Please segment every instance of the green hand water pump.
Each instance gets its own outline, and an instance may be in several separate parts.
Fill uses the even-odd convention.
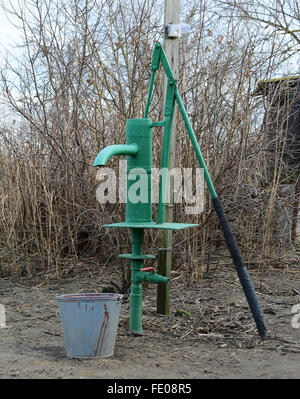
[[[177,84],[162,46],[160,43],[155,43],[152,61],[152,72],[147,100],[143,119],[131,119],[126,122],[126,144],[108,146],[101,151],[96,158],[93,165],[97,167],[106,165],[109,159],[115,155],[125,155],[127,162],[127,189],[126,218],[124,222],[106,225],[103,227],[131,228],[132,241],[132,254],[120,254],[119,256],[130,260],[131,270],[130,311],[130,332],[138,334],[142,333],[142,282],[146,281],[154,283],[160,283],[169,284],[169,279],[156,273],[155,268],[151,267],[144,267],[144,262],[149,259],[154,259],[155,256],[141,253],[144,239],[144,229],[151,228],[176,230],[199,226],[197,224],[175,223],[164,223],[166,196],[166,186],[163,181],[164,175],[160,174],[159,187],[159,199],[156,223],[152,220],[151,183],[152,177],[151,173],[152,167],[152,142],[153,128],[157,126],[164,126],[164,131],[161,164],[161,170],[168,170],[172,125],[175,102],[176,100],[190,139],[201,167],[204,171],[204,176],[212,201],[215,210],[219,218],[226,242],[233,260],[243,289],[259,333],[262,338],[266,335],[267,330],[262,310],[257,297],[246,267],[244,263],[226,217],[220,200],[217,195],[199,146],[178,90]],[[164,115],[164,121],[153,122],[148,116],[156,72],[159,68],[161,63],[168,79]],[[132,199],[130,193],[130,188],[135,182],[131,175],[133,171],[137,171],[142,181],[141,188],[146,191],[147,201],[138,202]]]

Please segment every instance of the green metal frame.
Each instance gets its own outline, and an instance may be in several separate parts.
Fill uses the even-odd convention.
[[[212,181],[202,154],[192,127],[189,120],[188,115],[182,101],[181,97],[179,93],[177,84],[169,64],[162,46],[160,43],[155,43],[152,61],[152,72],[145,111],[144,118],[148,118],[148,116],[153,90],[155,75],[161,64],[168,79],[165,107],[165,125],[163,147],[161,167],[168,167],[171,137],[171,127],[174,110],[174,104],[176,100],[192,144],[201,167],[204,171],[204,177],[211,196],[211,197],[216,199],[217,195]],[[164,203],[160,200],[158,207],[158,222],[163,220],[164,212]],[[161,191],[162,186],[160,184],[160,199],[163,199],[164,194]]]
[[[200,165],[204,172],[204,176],[211,198],[213,205],[219,219],[223,232],[226,243],[232,257],[238,276],[257,327],[260,336],[263,338],[268,335],[267,328],[262,310],[248,272],[229,224],[220,200],[217,194],[196,138],[180,95],[177,84],[163,49],[160,43],[156,43],[154,49],[152,63],[152,73],[144,118],[147,119],[151,100],[155,75],[161,63],[168,79],[168,83],[165,108],[165,121],[164,142],[162,158],[162,165],[167,165],[169,158],[169,147],[171,138],[170,121],[171,114],[173,110],[175,100],[176,100],[188,133],[190,139]],[[162,185],[160,185],[160,199],[158,211],[159,218],[158,221],[164,221],[164,209],[165,205],[163,201],[164,195],[162,192]],[[174,99],[171,93],[174,93]]]
[[[113,155],[127,155],[127,191],[126,218],[125,222],[104,225],[108,227],[130,228],[132,237],[132,254],[121,254],[120,257],[131,260],[130,323],[130,332],[142,333],[142,282],[146,281],[154,283],[160,283],[169,284],[169,279],[156,273],[155,269],[151,268],[143,269],[144,260],[156,258],[152,255],[142,254],[145,228],[164,229],[174,230],[199,226],[197,224],[169,223],[164,223],[167,186],[162,183],[165,176],[160,175],[159,188],[159,198],[156,224],[152,219],[151,186],[152,150],[152,128],[158,126],[164,126],[164,131],[161,164],[161,170],[168,170],[169,163],[173,115],[176,100],[200,166],[204,169],[204,177],[215,209],[220,221],[226,241],[251,310],[261,337],[266,336],[266,327],[262,312],[246,268],[218,197],[196,138],[178,90],[177,84],[161,44],[157,42],[154,47],[151,67],[152,71],[146,104],[144,118],[128,120],[126,126],[126,144],[109,146],[100,152],[94,162],[94,166],[104,166]],[[160,67],[161,63],[168,80],[164,113],[164,121],[152,122],[148,116],[156,73]],[[147,203],[132,203],[128,194],[133,182],[129,177],[131,171],[136,168],[142,168],[146,173],[148,199]]]
[[[161,218],[159,223],[152,220],[152,189],[151,185],[152,177],[152,133],[153,127],[164,125],[169,132],[171,127],[173,112],[173,105],[168,105],[166,113],[166,122],[152,122],[149,118],[127,120],[126,127],[126,144],[122,145],[114,145],[104,148],[97,156],[94,162],[94,166],[105,166],[111,157],[117,155],[126,155],[127,159],[127,186],[126,219],[124,222],[105,225],[105,227],[130,228],[132,237],[132,250],[131,254],[121,254],[120,257],[130,260],[131,272],[130,309],[130,332],[138,334],[142,334],[142,283],[145,282],[169,284],[169,278],[158,274],[154,268],[150,268],[143,269],[144,262],[150,259],[155,259],[155,255],[143,254],[142,249],[144,238],[144,229],[150,228],[175,230],[199,226],[197,224],[177,223],[164,223],[164,208],[162,207],[164,199],[160,191],[159,199],[160,203]],[[144,202],[133,202],[129,194],[132,186],[136,182],[131,179],[131,172],[136,170],[143,174],[148,201]],[[175,94],[174,86],[171,81],[168,97],[174,102]],[[165,155],[164,162],[168,162],[167,155]],[[167,141],[165,145],[169,149]]]

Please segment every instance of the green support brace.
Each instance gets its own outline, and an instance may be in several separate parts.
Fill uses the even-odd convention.
[[[172,124],[174,112],[175,93],[176,83],[175,79],[169,78],[168,83],[166,95],[165,108],[165,122],[163,142],[163,146],[161,164],[161,170],[159,186],[159,199],[157,217],[157,223],[163,223],[164,221],[166,199],[167,191],[168,169],[170,152],[171,136]]]

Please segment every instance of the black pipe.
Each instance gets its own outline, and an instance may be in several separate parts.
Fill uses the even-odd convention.
[[[237,273],[251,311],[256,324],[259,334],[263,339],[266,335],[267,329],[262,310],[248,272],[241,255],[236,241],[226,217],[222,204],[219,198],[212,198],[213,205],[216,212],[220,221],[221,225],[227,245],[233,260]]]

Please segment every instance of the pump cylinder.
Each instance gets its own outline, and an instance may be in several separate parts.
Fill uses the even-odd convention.
[[[126,222],[141,223],[152,222],[152,183],[151,179],[152,161],[152,119],[128,119],[126,125],[126,143],[130,145],[131,144],[136,143],[139,149],[135,155],[127,156],[127,192],[126,215]]]

